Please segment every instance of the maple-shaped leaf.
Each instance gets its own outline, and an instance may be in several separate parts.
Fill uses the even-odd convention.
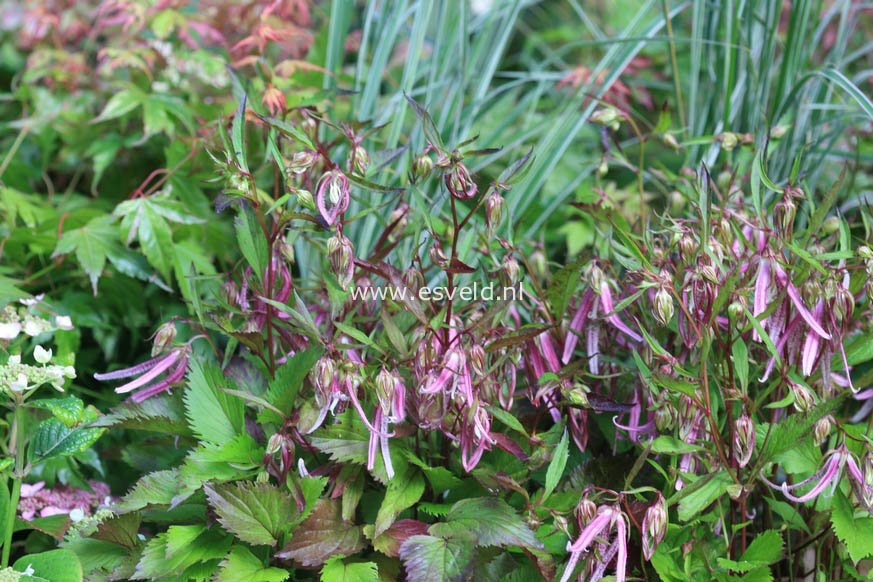
[[[356,553],[366,546],[361,527],[345,521],[341,518],[341,505],[338,500],[320,499],[310,514],[295,530],[290,540],[276,556],[282,559],[294,560],[305,566],[315,566],[320,565],[333,556],[346,556]]]
[[[213,486],[205,485],[204,489],[209,503],[217,513],[219,522],[223,527],[243,541],[253,545],[276,545],[278,538],[294,524],[299,512],[293,498],[286,492],[273,485],[248,482],[238,482]]]

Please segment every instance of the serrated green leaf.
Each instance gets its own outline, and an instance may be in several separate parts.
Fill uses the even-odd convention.
[[[201,360],[192,359],[187,379],[188,386],[184,394],[186,413],[192,429],[202,440],[220,445],[234,439],[243,429],[244,401],[223,392],[220,387],[230,385],[230,380],[226,378],[215,364]]]
[[[183,551],[203,533],[206,531],[207,527],[202,524],[197,524],[193,525],[173,525],[169,527],[166,533],[166,546],[165,553],[167,558],[172,558],[181,551]]]
[[[269,383],[269,390],[263,395],[264,400],[280,411],[291,411],[298,392],[304,380],[317,360],[321,357],[324,351],[320,346],[316,346],[295,354],[277,369],[274,377]],[[258,418],[262,422],[273,422],[280,423],[285,421],[270,409],[265,409]]]
[[[831,522],[834,532],[839,540],[845,544],[851,558],[855,563],[873,554],[873,517],[865,516],[856,518],[854,509],[842,491],[837,489],[833,498],[833,510],[831,514]]]
[[[322,569],[320,578],[321,582],[379,582],[378,565],[373,562],[346,562],[340,558],[332,558],[325,563]]]
[[[166,551],[168,534],[162,533],[149,540],[136,567],[136,571],[130,580],[153,580],[172,575],[181,574],[194,565],[223,557],[229,549],[233,538],[214,528],[200,535],[185,548],[172,556],[168,556]]]
[[[243,546],[234,545],[229,553],[220,563],[218,571],[212,582],[238,582],[244,580],[248,582],[282,582],[288,579],[290,573],[284,569],[272,567],[264,567],[261,560],[256,557],[253,553]]]
[[[194,490],[182,477],[179,468],[153,472],[143,476],[125,496],[118,506],[118,510],[122,513],[134,511],[154,505],[169,505],[192,494]]]
[[[473,546],[467,540],[456,540],[427,535],[415,535],[407,539],[400,548],[399,554],[406,568],[408,582],[455,582],[461,579],[473,557]]]
[[[292,527],[300,514],[295,503],[289,494],[273,485],[248,482],[238,482],[213,486],[205,485],[204,490],[210,504],[214,509],[223,528],[232,533],[241,540],[253,545],[276,545],[282,534]]]
[[[475,537],[478,546],[519,546],[537,549],[544,549],[542,544],[514,509],[501,499],[493,497],[481,497],[464,499],[455,503],[447,516],[447,522],[454,526],[460,526]]]

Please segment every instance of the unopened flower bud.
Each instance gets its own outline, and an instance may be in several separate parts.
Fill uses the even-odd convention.
[[[662,325],[666,327],[672,319],[674,312],[674,308],[673,299],[669,291],[664,287],[660,287],[655,296],[655,316]]]
[[[162,325],[158,330],[155,335],[151,354],[153,357],[167,349],[171,346],[176,337],[176,328],[174,323],[171,321]]]
[[[285,439],[283,435],[277,432],[270,437],[265,451],[267,455],[273,455],[277,453],[281,450],[282,446],[285,442]]]
[[[665,133],[661,135],[661,136],[664,143],[671,148],[678,151],[681,147],[681,146],[674,135],[670,133]]]
[[[811,306],[817,304],[824,296],[824,289],[821,283],[813,276],[804,281],[801,287],[801,295],[806,303]]]
[[[222,300],[228,305],[232,306],[236,305],[238,301],[238,288],[234,281],[229,280],[222,284],[220,291]]]
[[[457,162],[445,175],[445,183],[447,188],[454,197],[460,200],[465,200],[473,197],[477,193],[478,188],[471,176],[468,168],[462,162]]]
[[[719,134],[716,139],[721,143],[721,147],[726,151],[731,151],[738,145],[739,141],[739,136],[732,132],[724,132]]]
[[[528,259],[528,262],[533,275],[536,279],[541,280],[545,279],[547,275],[547,260],[545,254],[541,249],[538,248],[532,252]]]
[[[815,406],[815,396],[809,389],[802,385],[789,381],[789,385],[794,397],[794,407],[800,412],[806,412]]]
[[[864,259],[873,259],[873,251],[869,247],[865,245],[860,245],[856,250],[858,256]]]
[[[616,109],[612,107],[605,107],[594,112],[590,118],[591,122],[600,125],[607,126],[613,129],[613,130],[618,129],[619,123],[623,118],[623,115]]]
[[[840,226],[840,219],[835,216],[831,216],[824,220],[822,224],[822,229],[825,235],[831,234],[839,230]]]
[[[364,175],[370,163],[370,158],[365,148],[359,145],[356,145],[349,155],[348,164],[349,172],[360,175]]]
[[[586,497],[581,499],[577,505],[576,512],[579,519],[582,525],[589,523],[597,514],[597,507],[595,503]]]
[[[316,211],[316,206],[315,201],[312,194],[308,190],[302,189],[295,189],[295,193],[298,204],[307,209],[311,211]]]
[[[481,377],[485,375],[487,371],[487,358],[485,350],[482,346],[477,344],[477,345],[472,346],[468,352],[468,358],[476,375]]]
[[[589,285],[593,289],[599,293],[603,282],[604,276],[602,271],[596,264],[592,264],[588,274]]]
[[[315,120],[310,117],[306,117],[301,123],[301,127],[306,135],[311,139],[314,140],[317,138],[317,124]]]
[[[318,159],[319,154],[312,151],[301,151],[295,153],[290,161],[286,166],[288,171],[297,174],[302,174],[312,167]]]
[[[683,261],[687,263],[691,261],[695,255],[698,245],[694,238],[689,234],[684,234],[679,241],[679,245],[680,255]]]
[[[730,303],[728,307],[728,313],[731,320],[740,327],[743,325],[745,317],[745,312],[744,303],[740,297],[737,300]]]
[[[405,229],[408,222],[409,210],[409,204],[403,203],[396,207],[392,212],[387,221],[388,226],[394,225],[391,232],[390,237],[393,240],[402,234]]]
[[[375,381],[376,390],[378,401],[385,415],[390,415],[394,398],[396,382],[394,377],[384,366],[378,374]]]
[[[486,199],[485,204],[485,214],[488,237],[490,238],[500,223],[505,202],[502,196],[499,195],[497,191],[493,191]]]
[[[417,182],[418,180],[425,179],[429,176],[433,169],[434,163],[431,157],[426,153],[422,153],[415,157],[412,164],[412,181]]]
[[[518,284],[521,278],[521,268],[517,260],[509,254],[504,257],[500,277],[505,287],[513,287]]]
[[[320,409],[325,406],[330,396],[330,388],[336,376],[337,372],[336,366],[333,360],[325,356],[318,360],[309,375],[310,381],[314,387],[316,403]]]
[[[841,323],[846,317],[851,318],[853,314],[855,301],[851,292],[847,289],[841,286],[837,286],[836,295],[834,302],[833,312],[837,323]]]
[[[642,539],[643,551],[645,559],[650,560],[657,546],[663,539],[666,533],[668,521],[668,515],[665,500],[659,491],[656,501],[648,508],[644,517],[642,525]]]
[[[606,159],[602,159],[598,167],[598,176],[603,177],[607,175],[609,170],[609,166]]]
[[[341,233],[337,233],[328,240],[327,247],[332,271],[336,275],[343,290],[347,290],[352,281],[354,272],[354,250],[351,241]]]
[[[448,264],[448,259],[443,251],[442,247],[436,240],[431,247],[429,252],[431,260],[434,264],[444,269]]]
[[[785,196],[782,201],[776,204],[774,208],[774,216],[776,221],[776,225],[781,228],[782,232],[787,236],[792,232],[796,210],[796,205],[790,196]]]
[[[832,415],[827,415],[815,423],[814,428],[814,441],[816,446],[820,446],[829,436],[836,425],[836,421]]]
[[[674,428],[678,414],[675,408],[669,402],[665,402],[654,411],[654,420],[656,428],[660,433],[668,433]]]
[[[417,295],[418,291],[424,286],[425,282],[424,278],[420,271],[414,268],[410,268],[403,271],[402,278],[404,286]]]
[[[295,260],[295,254],[294,247],[284,239],[280,239],[277,243],[279,253],[286,262],[290,264],[294,264]]]
[[[748,463],[755,449],[756,437],[754,424],[750,417],[745,413],[737,419],[735,423],[734,444],[737,462],[740,467],[745,467]]]
[[[719,280],[714,266],[710,265],[703,265],[700,269],[700,273],[703,278],[709,282],[717,285],[719,282]]]
[[[571,404],[584,408],[589,408],[590,406],[588,395],[588,388],[584,385],[580,383],[574,383],[571,389],[566,391],[565,395]]]
[[[554,525],[554,529],[562,532],[569,537],[569,531],[567,519],[563,516],[556,513],[553,517]]]
[[[770,130],[770,137],[773,139],[780,139],[785,136],[790,126],[784,125],[773,126]]]

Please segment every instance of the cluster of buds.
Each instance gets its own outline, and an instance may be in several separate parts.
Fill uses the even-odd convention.
[[[69,316],[56,315],[48,317],[37,309],[44,296],[40,295],[36,297],[18,300],[21,306],[7,305],[0,310],[0,341],[12,341],[23,333],[27,336],[34,337],[57,330],[73,330],[72,320]]]
[[[76,377],[75,371],[72,366],[68,366],[49,364],[52,357],[52,350],[47,350],[38,344],[34,350],[34,359],[39,365],[22,364],[20,355],[16,354],[9,356],[6,363],[0,366],[0,385],[8,395],[16,397],[45,384],[49,384],[62,393],[65,382]]]

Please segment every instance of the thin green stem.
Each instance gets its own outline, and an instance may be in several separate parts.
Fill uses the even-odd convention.
[[[10,433],[10,453],[15,455],[15,467],[12,477],[12,489],[5,519],[5,539],[3,545],[2,562],[1,567],[6,568],[9,562],[14,524],[19,499],[24,458],[20,416],[21,405],[16,404],[13,414],[13,421]]]

